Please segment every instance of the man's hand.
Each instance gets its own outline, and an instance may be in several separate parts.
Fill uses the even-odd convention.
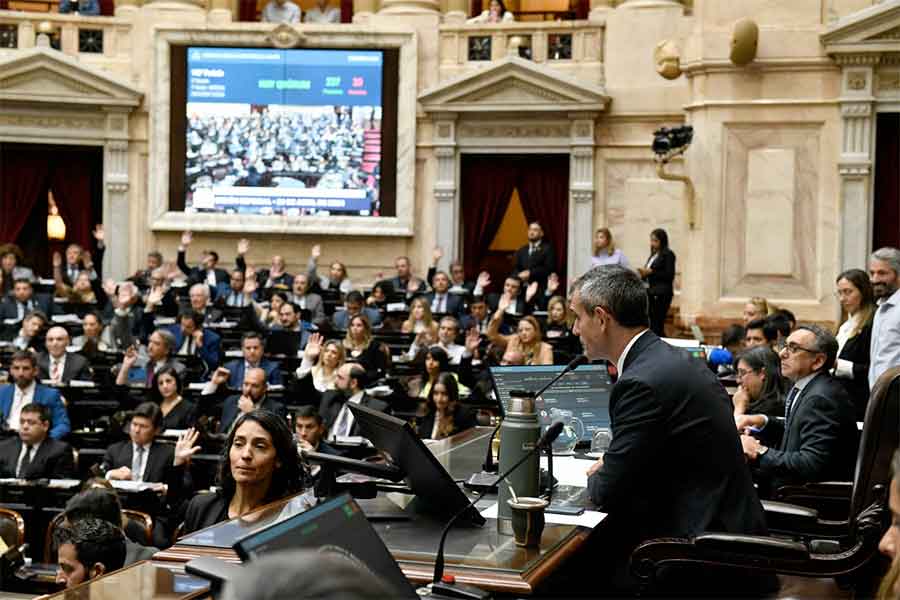
[[[93,267],[92,256],[90,252],[86,250],[82,252],[81,257],[84,269],[85,271],[91,271]]]
[[[526,302],[530,303],[538,291],[538,282],[531,282],[526,289]]]
[[[650,269],[643,267],[638,267],[637,270],[639,274],[642,278],[646,278],[652,271]]]
[[[108,471],[106,475],[108,479],[113,480],[132,480],[132,472],[130,468],[126,466],[121,467]]]
[[[211,378],[211,382],[217,387],[219,387],[227,382],[230,376],[230,370],[225,367],[218,367],[213,374]]]
[[[203,343],[203,328],[198,328],[191,333],[194,342],[198,349],[202,347]]]
[[[159,286],[156,286],[151,289],[145,300],[145,309],[157,306],[162,302],[165,293],[163,288]]]
[[[530,276],[530,270],[523,270],[518,273],[518,277],[523,281],[528,281]]]
[[[560,281],[558,274],[554,273],[551,273],[548,278],[547,283],[547,290],[549,293],[549,295],[553,295],[559,287]]]
[[[466,351],[470,353],[474,353],[479,348],[481,340],[480,334],[478,332],[477,328],[473,327],[466,331],[465,342],[465,347]]]
[[[477,278],[477,286],[484,289],[490,286],[491,281],[490,274],[486,271],[482,271]]]
[[[407,284],[407,292],[411,294],[417,292],[419,288],[420,284],[420,280],[413,276],[411,276]]]
[[[242,394],[239,399],[238,403],[238,407],[241,413],[248,413],[252,411],[256,408],[254,403],[252,399],[248,396]]]
[[[194,454],[200,451],[202,447],[195,445],[200,436],[199,432],[193,428],[190,428],[181,435],[176,443],[174,451],[174,466],[178,466],[189,463]]]
[[[443,252],[441,247],[437,246],[433,249],[432,256],[432,266],[436,267],[443,256]]]
[[[602,456],[592,465],[591,465],[587,471],[587,476],[589,477],[598,471],[603,468],[603,458]]]
[[[126,370],[130,369],[134,365],[137,360],[138,356],[138,352],[136,346],[132,345],[127,348],[125,352],[123,357],[122,368]],[[147,368],[151,368],[149,364]]]
[[[766,418],[762,415],[742,415],[735,417],[736,427],[737,431],[744,433],[749,428],[761,429],[766,423]]]
[[[503,313],[511,306],[513,300],[507,293],[503,293],[500,297],[498,301],[498,312]]]
[[[755,438],[749,435],[741,435],[740,437],[743,450],[746,459],[751,462],[756,461],[759,456],[759,454],[763,447],[761,443]]]
[[[247,277],[242,291],[244,295],[248,296],[252,296],[256,292],[258,288],[258,283],[255,277]]]
[[[320,258],[321,254],[321,245],[319,244],[314,244],[311,250],[311,256],[314,260],[318,260]]]
[[[60,252],[54,251],[52,258],[52,265],[54,269],[61,268],[63,260]],[[2,277],[2,271],[0,271],[0,277]]]
[[[109,298],[113,299],[116,295],[116,290],[117,286],[115,281],[111,278],[107,278],[102,284],[102,288]]]
[[[102,224],[97,223],[92,232],[93,236],[97,242],[98,247],[103,248],[105,240],[105,232]]]
[[[182,233],[180,242],[179,251],[183,251],[184,250],[191,245],[192,241],[192,231],[186,231]]]
[[[250,247],[250,241],[245,238],[241,238],[237,244],[237,254],[240,256],[244,256],[248,251]]]

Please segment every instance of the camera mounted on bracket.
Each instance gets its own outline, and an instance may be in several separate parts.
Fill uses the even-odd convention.
[[[691,143],[693,138],[693,127],[688,125],[672,128],[663,127],[655,131],[652,145],[652,149],[656,156],[657,162],[667,163],[674,157],[682,154],[687,150]]]

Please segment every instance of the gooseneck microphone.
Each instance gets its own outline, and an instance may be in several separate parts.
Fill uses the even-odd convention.
[[[588,357],[583,354],[577,356],[568,363],[560,373],[533,395],[535,398],[541,395],[561,378],[578,367],[589,362]],[[502,422],[497,425],[490,437],[483,466],[483,473],[495,473],[498,469],[494,459],[492,445],[495,438],[502,424]]]
[[[458,518],[481,500],[491,488],[486,488],[478,496],[458,512],[448,521],[443,530],[436,555],[433,579],[433,587],[441,581],[444,569],[444,546],[449,531]],[[504,479],[523,464],[530,456],[550,446],[562,432],[564,424],[558,421],[548,427],[532,449],[523,456],[512,466],[498,476],[498,483],[502,485]]]

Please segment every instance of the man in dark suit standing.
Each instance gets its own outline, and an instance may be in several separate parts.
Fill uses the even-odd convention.
[[[238,395],[232,395],[225,400],[222,407],[222,413],[218,432],[227,434],[230,430],[232,425],[241,414],[250,412],[257,409],[267,410],[285,419],[287,418],[287,410],[283,404],[268,397],[267,393],[266,372],[260,368],[251,368],[246,373],[241,388],[242,393]]]
[[[0,443],[0,478],[42,479],[67,479],[76,477],[72,447],[68,443],[48,437],[51,425],[51,413],[48,407],[32,403],[24,406],[21,411],[19,431],[17,437],[9,438]]]
[[[544,232],[541,225],[535,221],[528,225],[528,243],[517,251],[515,257],[515,273],[524,283],[538,282],[539,286],[544,285],[550,273],[556,271],[556,259],[555,252],[552,246],[543,240]]]
[[[66,328],[59,326],[54,326],[47,331],[45,342],[47,352],[39,355],[37,361],[39,372],[39,378],[43,380],[48,379],[54,384],[68,384],[71,380],[86,381],[92,381],[92,373],[88,360],[79,354],[66,352],[70,339]]]
[[[328,429],[328,439],[332,440],[338,437],[352,436],[359,435],[358,428],[352,413],[347,406],[351,402],[384,412],[389,413],[389,405],[383,401],[370,397],[365,393],[366,379],[366,371],[361,365],[354,363],[349,363],[341,366],[335,376],[335,390],[330,390],[323,395],[319,411]]]
[[[771,490],[786,484],[801,484],[829,480],[848,481],[852,479],[858,448],[858,434],[853,405],[843,386],[830,375],[837,356],[838,344],[833,335],[817,325],[804,325],[792,332],[780,353],[782,375],[795,382],[785,401],[785,418],[769,418],[764,415],[743,415],[737,421],[738,430],[745,432],[741,440],[747,460],[753,465],[761,483],[771,484]],[[759,431],[759,439],[749,435],[751,427]]]
[[[613,570],[605,578],[615,590],[628,590],[633,584],[626,567],[631,552],[638,543],[656,537],[690,537],[709,530],[746,534],[765,534],[766,528],[762,507],[758,498],[735,431],[731,404],[723,387],[703,363],[691,358],[686,351],[668,345],[649,330],[647,294],[637,274],[618,265],[595,267],[576,281],[570,305],[576,316],[573,331],[580,336],[588,358],[608,360],[617,366],[619,376],[608,398],[613,441],[605,454],[589,469],[588,488],[591,500],[608,515],[602,526],[604,543],[597,551],[605,556],[592,556],[592,565]]]

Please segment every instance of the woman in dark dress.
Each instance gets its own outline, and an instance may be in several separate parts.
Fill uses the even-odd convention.
[[[255,410],[239,416],[229,435],[222,452],[217,479],[218,491],[193,497],[187,506],[184,523],[181,530],[184,534],[208,527],[219,522],[243,516],[269,503],[291,495],[301,488],[301,467],[290,429],[282,418],[266,410]]]
[[[426,403],[427,413],[417,421],[417,429],[419,437],[425,439],[441,439],[476,426],[477,420],[474,411],[460,405],[457,381],[454,373],[444,372],[439,374],[428,395]]]
[[[854,404],[857,421],[864,421],[870,391],[868,387],[868,373],[870,361],[870,346],[873,320],[876,308],[872,286],[866,272],[859,269],[850,269],[840,274],[836,280],[836,295],[842,307],[848,314],[848,318],[839,328],[836,334],[839,346],[837,362],[833,372],[845,387]]]
[[[746,414],[764,414],[770,417],[784,417],[786,392],[791,388],[789,381],[780,374],[780,360],[773,350],[767,346],[758,346],[749,349],[739,355],[734,364],[739,387],[732,398],[735,416]]]
[[[351,318],[347,332],[343,342],[347,362],[357,362],[366,370],[368,381],[374,382],[386,373],[391,365],[390,353],[386,346],[374,339],[371,325],[366,315],[360,314]]]
[[[665,337],[664,322],[673,298],[673,284],[676,268],[676,256],[669,248],[669,243],[667,233],[664,229],[655,229],[650,234],[651,254],[644,268],[639,266],[638,271],[648,288],[650,329],[660,337]]]
[[[156,376],[156,391],[158,396],[156,399],[159,404],[163,416],[160,431],[171,430],[183,430],[191,428],[195,425],[197,415],[196,404],[182,397],[183,382],[181,377],[175,368],[168,366],[160,370]]]

